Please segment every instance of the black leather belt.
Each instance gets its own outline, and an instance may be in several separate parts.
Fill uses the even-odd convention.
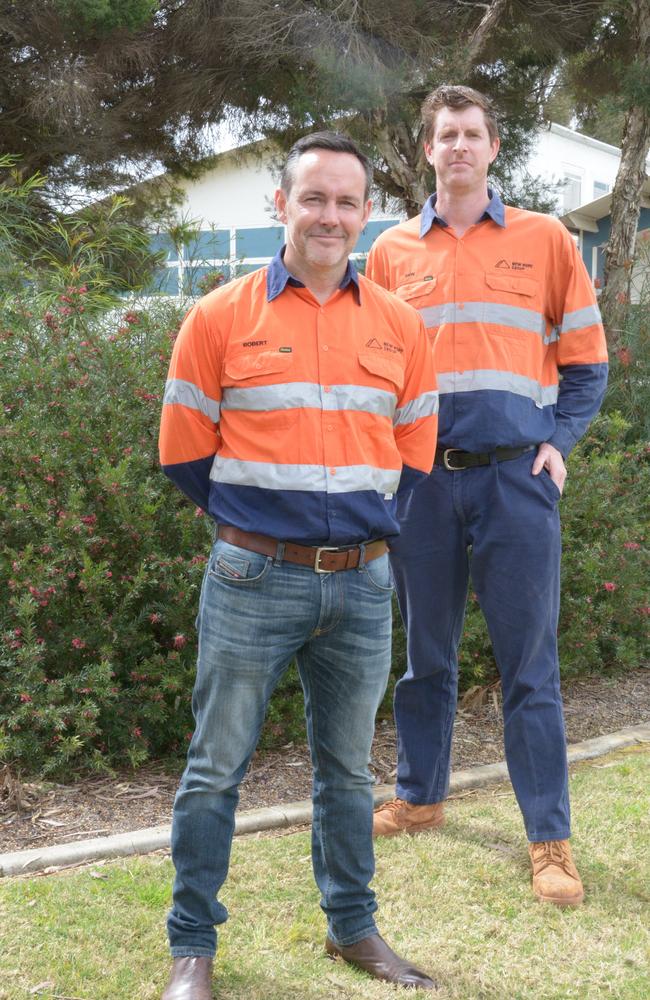
[[[435,458],[435,464],[439,465],[450,471],[459,471],[474,467],[490,465],[492,461],[501,462],[515,459],[532,450],[537,446],[531,445],[512,448],[504,447],[498,447],[491,452],[481,453],[473,453],[454,448],[437,448]]]
[[[311,567],[316,573],[326,573],[357,568],[361,560],[361,546],[342,547],[316,546],[307,546],[289,542],[281,542],[268,536],[244,531],[232,526],[218,525],[217,537],[233,545],[281,560]],[[389,547],[384,539],[364,543],[364,564],[385,554]]]

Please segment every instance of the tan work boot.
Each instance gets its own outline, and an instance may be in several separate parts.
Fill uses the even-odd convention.
[[[374,812],[373,821],[373,836],[393,836],[402,833],[414,833],[443,826],[444,820],[444,807],[442,802],[420,805],[412,804],[404,800],[396,798],[378,807]]]
[[[583,886],[578,872],[573,861],[568,839],[551,841],[529,843],[528,847],[533,869],[533,891],[539,900],[552,903],[562,907],[576,907],[582,902],[584,895]]]

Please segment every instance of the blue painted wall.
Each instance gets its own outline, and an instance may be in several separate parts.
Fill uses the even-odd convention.
[[[594,247],[598,247],[597,267],[596,278],[603,279],[604,265],[604,256],[602,248],[609,238],[611,231],[611,216],[606,216],[598,222],[598,233],[583,232],[582,237],[583,241],[582,248],[583,259],[589,273],[592,273],[592,252]],[[638,230],[650,229],[650,209],[643,208],[640,214]]]

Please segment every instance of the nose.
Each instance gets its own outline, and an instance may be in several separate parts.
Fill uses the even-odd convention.
[[[335,199],[327,199],[322,205],[320,221],[323,226],[333,227],[337,226],[339,220],[338,209]]]
[[[466,148],[466,143],[465,138],[463,133],[459,132],[454,143],[453,149],[457,150],[461,150]]]

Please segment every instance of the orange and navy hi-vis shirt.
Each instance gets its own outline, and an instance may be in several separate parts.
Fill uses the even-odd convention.
[[[344,545],[397,535],[396,492],[413,488],[432,468],[436,439],[438,399],[432,358],[423,324],[411,308],[358,274],[350,263],[341,286],[324,305],[287,272],[279,253],[271,264],[206,295],[192,308],[182,325],[174,347],[164,399],[160,435],[160,458],[165,473],[195,502],[220,523],[304,544]]]
[[[558,219],[505,206],[492,191],[485,215],[460,238],[435,212],[435,194],[428,200],[421,215],[382,233],[371,249],[365,274],[412,305],[422,317],[432,344],[440,396],[439,445],[481,453],[502,446],[522,446],[550,442],[566,457],[599,409],[607,382],[607,352],[603,328],[592,285],[572,237]]]

